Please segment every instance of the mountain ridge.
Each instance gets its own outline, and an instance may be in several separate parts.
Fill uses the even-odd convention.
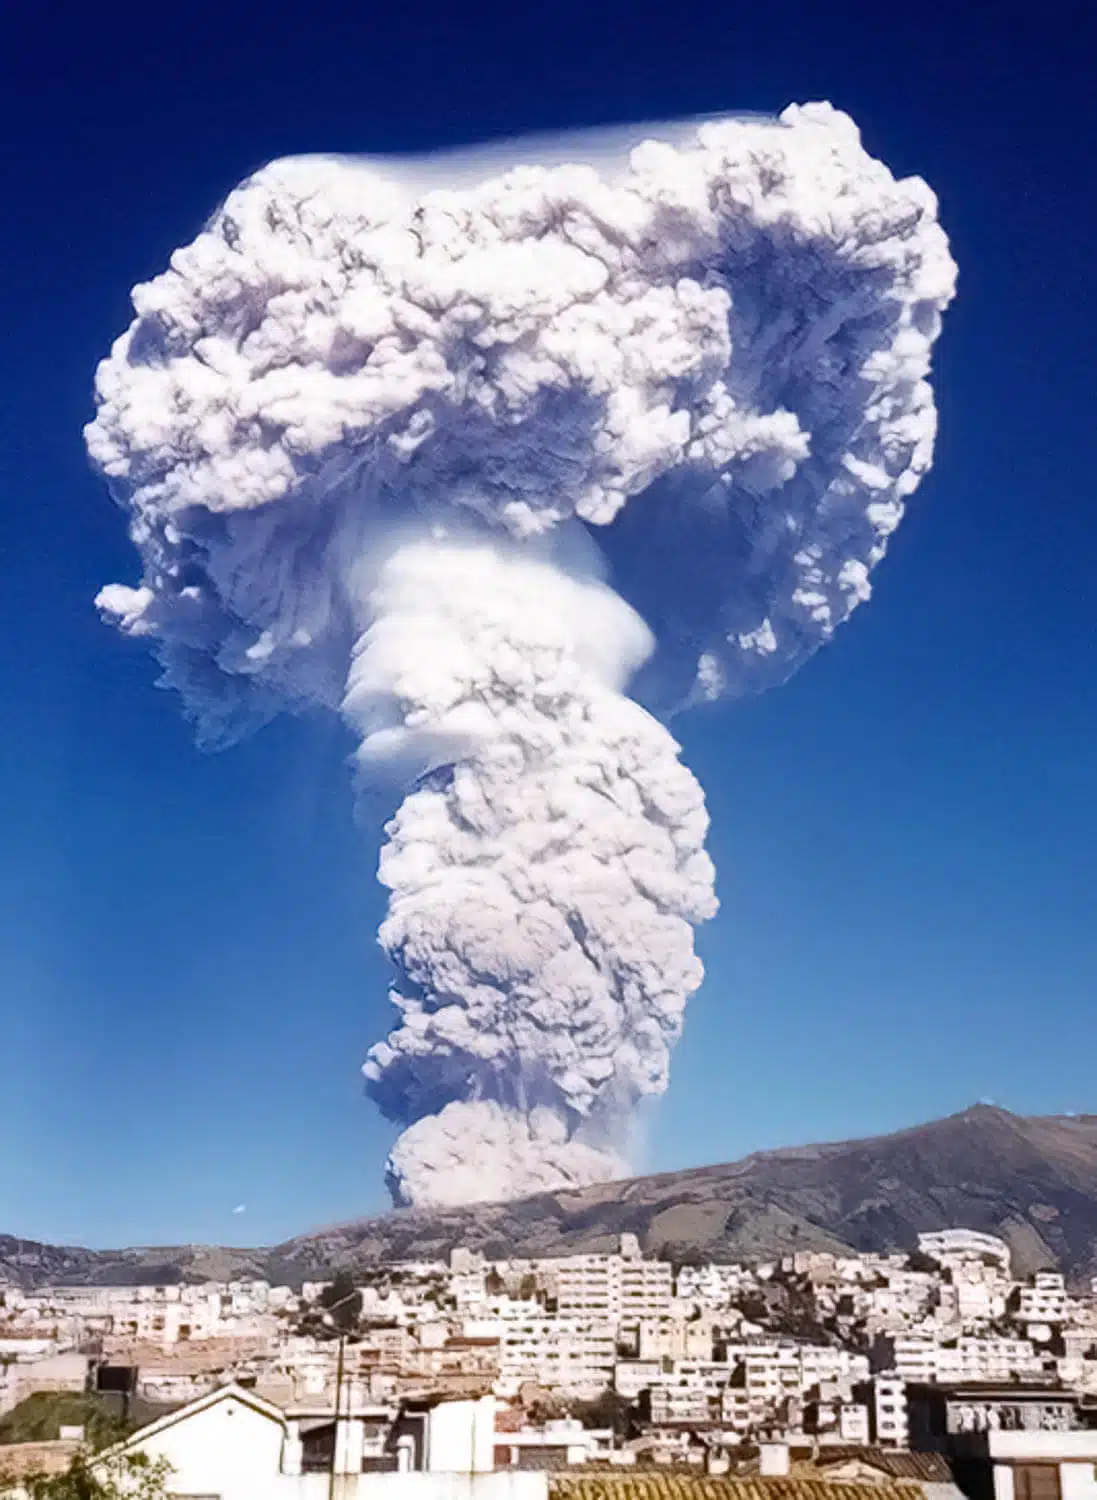
[[[919,1231],[959,1226],[998,1234],[1009,1243],[1019,1273],[1057,1265],[1074,1283],[1097,1274],[1097,1115],[1021,1116],[982,1102],[957,1114],[880,1136],[757,1151],[737,1161],[661,1173],[505,1202],[438,1209],[407,1209],[332,1225],[269,1247],[151,1246],[106,1250],[53,1246],[0,1234],[0,1276],[28,1288],[50,1284],[150,1284],[259,1277],[295,1284],[342,1269],[354,1271],[388,1260],[443,1257],[458,1243],[497,1258],[543,1256],[613,1249],[621,1233],[636,1233],[645,1251],[675,1258],[762,1259],[806,1248],[844,1253],[912,1249]]]

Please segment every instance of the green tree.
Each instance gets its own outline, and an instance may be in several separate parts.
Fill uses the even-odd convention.
[[[598,1397],[574,1402],[571,1407],[571,1415],[578,1418],[586,1428],[611,1428],[619,1440],[634,1436],[639,1427],[637,1413],[630,1401],[612,1388],[606,1388]]]
[[[320,1308],[330,1316],[337,1330],[345,1333],[356,1329],[361,1316],[363,1301],[361,1292],[357,1290],[353,1277],[346,1271],[339,1271],[320,1295],[319,1302]]]
[[[171,1467],[165,1459],[152,1460],[140,1451],[129,1453],[108,1453],[97,1457],[88,1452],[78,1453],[65,1471],[52,1475],[32,1474],[15,1481],[0,1474],[0,1497],[21,1491],[34,1500],[165,1500]]]
[[[94,1449],[101,1449],[119,1441],[144,1421],[153,1419],[160,1412],[146,1403],[136,1403],[127,1420],[116,1401],[107,1395],[78,1392],[34,1392],[0,1418],[0,1445],[55,1440],[62,1426],[84,1427],[87,1444]]]
[[[941,1269],[938,1262],[920,1249],[916,1249],[907,1256],[907,1267],[910,1271],[926,1274],[939,1274]]]

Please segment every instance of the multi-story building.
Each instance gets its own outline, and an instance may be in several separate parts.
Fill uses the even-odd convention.
[[[948,1269],[974,1261],[980,1261],[996,1267],[1003,1276],[1008,1277],[1010,1273],[1010,1254],[1008,1246],[998,1237],[972,1230],[957,1228],[919,1234],[918,1239],[918,1250]]]
[[[937,1377],[939,1348],[937,1340],[927,1333],[910,1333],[877,1340],[874,1349],[874,1357],[878,1365],[894,1371],[905,1381],[926,1384],[935,1382]]]
[[[1036,1272],[1032,1286],[1025,1286],[1019,1289],[1019,1304],[1016,1315],[1019,1322],[1055,1326],[1066,1319],[1068,1302],[1064,1278],[1060,1273],[1049,1271]]]
[[[617,1362],[614,1369],[613,1385],[615,1390],[629,1401],[634,1401],[645,1390],[650,1389],[661,1382],[669,1370],[669,1365],[660,1359],[639,1359]]]
[[[652,1386],[650,1393],[650,1421],[658,1426],[681,1422],[707,1423],[716,1419],[720,1412],[720,1399],[703,1387],[684,1381]]]
[[[679,1270],[675,1283],[676,1298],[700,1308],[725,1309],[756,1284],[752,1271],[737,1264],[710,1264],[699,1267],[685,1266]]]
[[[870,1433],[870,1412],[868,1406],[854,1402],[850,1403],[843,1402],[838,1409],[838,1439],[841,1443],[856,1446],[868,1445]]]
[[[871,1440],[880,1447],[892,1449],[906,1449],[909,1445],[909,1423],[905,1380],[896,1373],[881,1372],[875,1376],[865,1391],[870,1418]]]
[[[543,1387],[582,1394],[597,1394],[610,1385],[616,1361],[616,1330],[612,1324],[571,1318],[540,1318],[496,1324],[495,1331],[499,1340],[499,1394],[515,1395],[527,1381]]]
[[[623,1236],[618,1253],[489,1263],[477,1252],[457,1248],[446,1265],[428,1261],[379,1266],[363,1276],[360,1339],[347,1354],[347,1374],[376,1400],[432,1383],[482,1382],[510,1396],[526,1385],[591,1396],[612,1385],[630,1401],[650,1391],[653,1423],[720,1421],[739,1434],[810,1430],[819,1442],[858,1442],[863,1425],[877,1445],[900,1448],[908,1441],[905,1383],[936,1389],[1054,1380],[1072,1393],[1097,1392],[1097,1298],[1069,1296],[1061,1273],[1046,1270],[1022,1286],[1009,1280],[1009,1249],[996,1237],[958,1228],[920,1236],[919,1248],[935,1265],[901,1256],[803,1252],[760,1266],[720,1265],[681,1268],[675,1281],[668,1262],[644,1259],[634,1236]],[[20,1370],[69,1350],[94,1347],[115,1363],[142,1364],[145,1393],[178,1401],[230,1375],[289,1385],[319,1400],[335,1379],[335,1345],[300,1333],[302,1308],[314,1303],[326,1284],[305,1285],[302,1294],[258,1280],[199,1286],[3,1290],[0,1335],[17,1345]],[[764,1303],[778,1305],[781,1281],[798,1295],[797,1315],[813,1319],[826,1342],[798,1343],[772,1333]],[[874,1339],[872,1380],[866,1358],[852,1346],[864,1329]]]
[[[1014,1377],[1030,1379],[1040,1378],[1043,1373],[1043,1361],[1032,1343],[1025,1339],[1002,1337],[965,1337],[957,1340],[955,1347],[947,1346],[938,1348],[936,1378],[940,1384],[1006,1381]]]
[[[640,1360],[705,1360],[713,1358],[713,1323],[709,1317],[688,1318],[666,1317],[640,1320],[636,1333],[636,1353]]]
[[[565,1257],[554,1262],[552,1270],[558,1314],[563,1317],[586,1317],[613,1323],[624,1328],[634,1328],[645,1319],[659,1319],[669,1313],[673,1297],[673,1270],[669,1262],[642,1259],[635,1236],[624,1235],[621,1241],[621,1253],[614,1255],[584,1255]]]
[[[451,1252],[449,1288],[459,1314],[478,1313],[485,1305],[487,1294],[487,1279],[485,1257],[481,1254],[464,1248],[456,1248]]]

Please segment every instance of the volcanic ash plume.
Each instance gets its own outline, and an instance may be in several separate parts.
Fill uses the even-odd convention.
[[[357,775],[407,790],[387,829],[378,872],[391,897],[379,940],[392,962],[397,1026],[365,1062],[368,1091],[403,1130],[388,1161],[389,1185],[398,1203],[462,1202],[599,1180],[625,1172],[638,1103],[663,1091],[686,1002],[702,978],[692,928],[716,911],[703,796],[656,711],[759,690],[788,677],[869,594],[868,578],[931,458],[935,424],[928,360],[956,276],[930,190],[869,158],[850,119],[818,104],[788,110],[775,122],[713,121],[638,148],[609,171],[579,164],[513,168],[470,185],[425,192],[371,163],[324,158],[278,161],[243,184],[165,274],[134,291],[135,320],[100,368],[88,449],[125,506],[144,569],[140,587],[104,587],[99,607],[127,633],[149,638],[207,745],[226,744],[288,706],[336,709],[358,737]]]

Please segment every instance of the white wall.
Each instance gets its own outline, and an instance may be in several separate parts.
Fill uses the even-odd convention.
[[[283,1435],[281,1425],[232,1396],[144,1439],[139,1448],[152,1458],[165,1457],[173,1468],[166,1487],[171,1495],[217,1495],[222,1500],[258,1500],[265,1494],[289,1493],[283,1487],[296,1484],[280,1475]]]
[[[476,1400],[443,1402],[430,1410],[427,1427],[427,1447],[425,1468],[433,1472],[450,1472],[491,1471],[493,1464],[495,1401],[492,1395]]]
[[[987,1434],[989,1454],[994,1462],[995,1500],[1014,1500],[1015,1488],[1011,1464],[1029,1462],[1058,1462],[1062,1500],[1097,1500],[1097,1476],[1094,1465],[1097,1460],[1097,1430],[1046,1431],[1009,1431],[995,1430]]]
[[[1028,1461],[1037,1462],[1058,1458],[1097,1461],[1097,1429],[1085,1429],[1061,1431],[1017,1430],[998,1430],[987,1432],[989,1456],[993,1459],[1009,1459],[1020,1462]]]
[[[1066,1461],[1059,1465],[1059,1471],[1062,1500],[1097,1500],[1097,1480],[1092,1462]],[[996,1463],[994,1469],[995,1500],[1014,1500],[1015,1490],[1013,1470],[1010,1464]]]
[[[172,1469],[166,1486],[170,1496],[216,1496],[220,1500],[328,1500],[329,1475],[283,1473],[300,1455],[280,1419],[257,1410],[234,1392],[134,1442],[133,1446],[154,1459],[165,1458]],[[494,1397],[440,1404],[431,1411],[427,1460],[434,1472],[382,1473],[336,1473],[336,1500],[430,1500],[547,1500],[547,1476],[533,1472],[491,1472],[494,1456]],[[283,1463],[283,1447],[289,1449],[290,1464]]]
[[[1014,1500],[1014,1486],[1012,1469],[1007,1465],[995,1464],[993,1473],[995,1500]]]
[[[1097,1480],[1094,1475],[1094,1463],[1068,1462],[1060,1465],[1060,1476],[1062,1500],[1097,1500]]]

